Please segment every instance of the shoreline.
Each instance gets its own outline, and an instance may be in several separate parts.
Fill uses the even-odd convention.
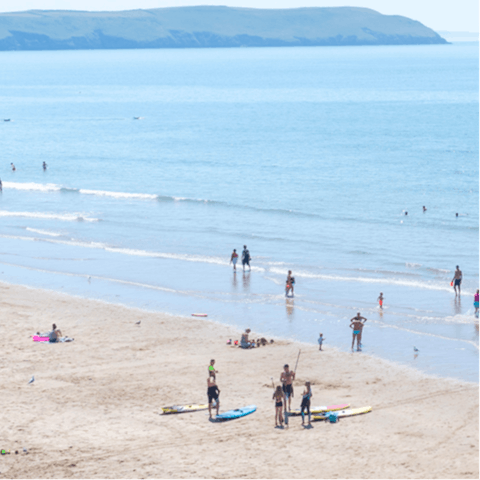
[[[235,331],[239,341],[243,332],[244,331],[235,326],[223,323],[210,317],[196,318],[187,314],[180,314],[165,312],[153,309],[149,309],[111,301],[98,299],[94,298],[55,290],[36,287],[28,285],[11,283],[1,280],[0,285],[7,285],[11,287],[19,287],[36,291],[40,291],[50,294],[56,294],[79,300],[90,302],[98,302],[106,306],[119,307],[141,313],[156,315],[164,315],[188,321],[195,319],[201,322],[206,322]],[[402,369],[408,374],[435,380],[435,379],[448,381],[455,384],[478,386],[480,381],[469,381],[454,377],[444,376],[426,372],[407,364],[403,364],[376,354],[363,351],[360,354],[382,362],[387,369],[390,365],[395,368]],[[311,343],[293,338],[285,337],[256,330],[255,338],[264,337],[269,339],[273,339],[277,342],[282,342],[295,343],[299,345],[303,345],[307,348],[316,347],[316,343]],[[345,351],[336,346],[324,344],[323,349],[331,350],[340,354],[350,355],[349,351]],[[350,352],[353,354],[357,354],[357,352]]]
[[[5,419],[0,430],[5,446],[13,454],[2,457],[0,478],[147,478],[379,478],[478,478],[478,385],[454,379],[428,378],[421,372],[367,355],[354,355],[329,348],[320,353],[315,345],[279,339],[275,344],[246,351],[225,346],[226,339],[239,334],[239,329],[208,319],[175,316],[44,290],[1,282],[0,289],[2,314],[6,321],[0,328],[5,342],[4,378],[11,377],[4,389],[2,408]],[[277,384],[284,363],[294,364],[300,347],[301,353],[292,408],[298,408],[304,381],[312,381],[312,406],[348,402],[354,407],[372,406],[372,413],[342,420],[337,424],[315,423],[312,430],[301,429],[299,417],[291,418],[289,430],[274,429],[271,377]],[[207,369],[211,357],[216,359],[222,411],[254,404],[258,410],[249,416],[223,424],[211,424],[205,411],[180,415],[158,416],[161,406],[205,402]],[[29,336],[49,328],[55,322],[65,335],[75,338],[75,342],[60,344],[36,344]],[[27,384],[33,374],[36,382]],[[255,331],[251,338],[262,335]]]

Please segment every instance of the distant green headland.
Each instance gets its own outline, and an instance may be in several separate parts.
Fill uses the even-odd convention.
[[[200,6],[114,12],[54,11],[35,10],[0,14],[0,50],[51,50],[84,49],[167,48],[256,47],[291,46],[397,45],[446,44],[446,40],[419,22],[405,17],[383,15],[371,9],[348,7],[322,8],[266,9],[236,8],[217,6]]]

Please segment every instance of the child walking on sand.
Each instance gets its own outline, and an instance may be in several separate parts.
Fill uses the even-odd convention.
[[[321,332],[319,335],[318,342],[319,346],[319,350],[322,351],[322,346],[324,338],[323,339],[323,335]]]
[[[381,291],[380,294],[377,300],[379,303],[379,308],[382,309],[383,309],[383,301],[384,299],[383,294]]]
[[[285,400],[285,395],[280,385],[276,387],[272,398],[275,400],[275,427],[279,426],[283,429],[283,403]]]

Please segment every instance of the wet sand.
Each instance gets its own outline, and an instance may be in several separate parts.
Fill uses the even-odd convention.
[[[0,478],[423,478],[479,478],[478,417],[478,384],[429,377],[368,355],[339,352],[325,344],[323,353],[318,347],[278,340],[272,345],[247,351],[225,345],[229,338],[240,339],[239,331],[207,320],[153,313],[36,289],[0,284],[1,335],[4,361],[0,364],[2,421],[0,427],[1,447],[13,452],[0,458]],[[301,349],[292,407],[299,408],[303,382],[312,381],[312,406],[349,402],[352,407],[373,406],[370,414],[343,419],[335,425],[317,421],[311,430],[302,429],[300,417],[291,418],[288,430],[275,429],[271,377],[278,383],[284,362],[293,366]],[[209,359],[216,358],[222,411],[254,404],[258,410],[248,417],[221,424],[208,422],[208,412],[160,416],[162,405],[205,403]],[[33,343],[31,335],[49,330],[53,322],[75,342],[60,344]],[[36,382],[27,384],[33,374]]]

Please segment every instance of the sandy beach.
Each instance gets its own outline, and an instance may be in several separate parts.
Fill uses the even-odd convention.
[[[479,478],[478,411],[478,385],[430,377],[363,354],[338,352],[325,343],[323,353],[316,346],[278,340],[272,345],[247,351],[225,345],[228,338],[239,339],[241,332],[213,321],[148,312],[36,289],[0,284],[1,332],[3,350],[0,440],[2,448],[12,452],[0,458],[0,478],[399,478]],[[343,419],[335,425],[317,421],[311,430],[302,429],[300,417],[291,418],[288,430],[275,429],[271,377],[278,383],[284,362],[294,365],[300,348],[302,352],[297,371],[295,396],[292,407],[299,408],[303,382],[312,381],[313,406],[348,402],[353,407],[373,406],[371,414]],[[254,404],[258,411],[246,417],[223,424],[208,422],[208,412],[161,416],[161,406],[206,402],[207,367],[211,358],[216,359],[222,411]],[[53,322],[75,342],[56,344],[33,343],[31,335],[49,330]],[[252,339],[262,333],[253,331]],[[34,374],[35,382],[27,384]]]

